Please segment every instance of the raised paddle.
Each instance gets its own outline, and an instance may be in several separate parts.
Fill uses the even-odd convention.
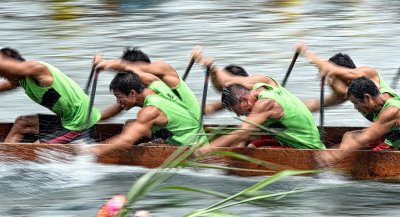
[[[289,67],[281,84],[282,87],[285,87],[286,84],[289,76],[297,59],[300,53],[296,51],[293,57]]]
[[[98,70],[93,70],[94,77],[93,80],[92,89],[90,95],[90,99],[88,111],[86,122],[86,128],[88,128],[90,124],[90,117],[91,115],[94,102],[96,89],[98,77],[98,75],[100,71]]]
[[[214,66],[212,65],[207,65],[206,71],[205,74],[204,86],[203,91],[202,99],[201,110],[200,119],[201,125],[203,122],[203,117],[205,112],[206,102],[208,88],[208,84],[210,73],[210,69]]]
[[[391,87],[394,89],[396,89],[398,81],[399,81],[400,77],[400,68],[399,66],[397,73],[394,78],[392,82]]]
[[[87,95],[88,93],[88,92],[90,85],[92,81],[93,75],[95,70],[95,66],[92,66],[90,74],[88,80],[86,84],[85,90],[84,90]]]
[[[185,81],[195,61],[195,59],[193,58],[191,58],[189,63],[182,78],[183,81]]]

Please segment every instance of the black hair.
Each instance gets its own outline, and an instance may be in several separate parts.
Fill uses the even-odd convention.
[[[9,48],[8,47],[0,49],[0,53],[1,53],[13,59],[21,61],[25,61],[25,60],[19,52],[15,49]]]
[[[143,83],[141,81],[138,75],[132,71],[122,71],[117,73],[111,82],[109,88],[111,91],[118,90],[128,96],[132,89],[133,90],[138,93],[144,92],[143,91],[145,87]]]
[[[348,89],[347,93],[348,97],[353,96],[357,99],[363,101],[364,101],[364,94],[368,94],[372,96],[373,97],[375,97],[379,95],[379,90],[375,84],[372,80],[364,76],[363,77],[357,78],[352,80],[348,88]]]
[[[336,54],[330,58],[329,57],[329,61],[330,61],[340,66],[349,68],[354,69],[356,68],[356,66],[353,61],[348,54],[338,53]]]
[[[243,67],[237,65],[231,64],[223,68],[227,71],[234,75],[246,77],[250,76],[249,75]]]
[[[144,52],[137,48],[126,47],[123,52],[122,56],[121,57],[122,60],[133,62],[137,61],[141,61],[149,63],[151,63],[150,59],[147,54],[144,53]]]
[[[241,102],[243,96],[244,96],[250,92],[248,89],[241,85],[237,84],[231,84],[233,85],[229,85],[223,88],[222,93],[221,100],[223,107],[229,109],[233,106]]]

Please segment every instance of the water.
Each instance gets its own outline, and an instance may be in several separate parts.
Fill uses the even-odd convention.
[[[18,48],[25,58],[46,61],[59,68],[84,87],[90,70],[92,54],[100,52],[107,58],[117,58],[125,46],[138,46],[148,53],[152,60],[165,60],[175,67],[181,75],[185,70],[192,46],[203,45],[205,55],[214,57],[219,67],[233,63],[243,65],[250,74],[263,73],[281,81],[291,60],[295,43],[300,40],[305,41],[312,51],[324,58],[328,58],[337,52],[345,52],[351,55],[357,65],[368,65],[376,68],[390,84],[399,66],[400,46],[400,1],[349,0],[345,1],[332,0],[328,1],[274,0],[270,1],[252,0],[245,1],[225,0],[213,1],[151,0],[143,1],[81,0],[73,1],[45,0],[31,1],[18,0],[0,2],[0,45]],[[147,170],[140,168],[98,165],[79,160],[71,164],[54,163],[50,164],[27,164],[23,163],[1,164],[0,187],[0,216],[93,216],[100,205],[114,194],[127,192],[131,184]],[[294,187],[319,186],[333,186],[351,184],[351,188],[338,188],[289,196],[262,206],[241,206],[229,209],[233,213],[245,216],[396,216],[399,210],[399,185],[365,182],[332,181],[328,178],[317,179],[295,177],[271,186],[268,191],[289,190]],[[192,210],[204,207],[217,199],[192,193],[163,192],[153,192],[136,207],[149,209],[155,216],[180,216]],[[229,177],[212,173],[202,173],[185,170],[166,184],[188,184],[233,193],[256,182],[259,178],[247,178]],[[316,68],[302,57],[297,61],[286,87],[301,99],[319,98],[319,80]],[[19,115],[48,111],[29,100],[20,90],[0,94],[0,122],[11,121]],[[367,122],[352,107],[350,102],[327,111],[324,124],[334,126],[366,126]],[[115,100],[107,89],[113,73],[101,73],[95,105],[103,109]],[[203,69],[195,65],[187,81],[199,99],[202,93]],[[206,118],[206,123],[233,123],[233,113],[225,112]],[[126,119],[135,117],[135,109],[110,121],[122,122]],[[220,97],[209,87],[209,100],[216,100]],[[319,115],[315,113],[316,122]]]

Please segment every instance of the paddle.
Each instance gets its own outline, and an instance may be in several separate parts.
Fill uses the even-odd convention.
[[[182,78],[183,81],[185,81],[195,61],[195,59],[193,58],[191,58],[189,63]]]
[[[323,140],[324,134],[324,90],[326,77],[325,75],[321,78],[320,89],[321,87],[320,94],[320,136],[321,140]]]
[[[399,81],[400,77],[400,68],[399,66],[398,71],[392,82],[391,87],[394,89],[396,89],[398,81]]]
[[[289,67],[283,80],[281,86],[284,87],[285,87],[286,84],[289,76],[297,59],[300,53],[296,51],[293,57]]]
[[[96,89],[98,77],[98,75],[100,71],[98,70],[94,70],[94,68],[93,67],[93,72],[94,76],[93,80],[92,89],[90,95],[90,99],[88,111],[86,122],[86,128],[89,128],[90,122],[90,117],[91,115],[94,102]]]
[[[84,90],[87,95],[88,93],[88,92],[93,76],[95,70],[95,66],[92,66],[90,74],[86,85],[85,90]]]
[[[205,76],[203,92],[201,108],[200,121],[201,124],[203,124],[203,117],[205,112],[206,102],[208,88],[208,84],[210,73],[210,69],[214,66],[212,65],[207,65],[207,70],[206,68]]]

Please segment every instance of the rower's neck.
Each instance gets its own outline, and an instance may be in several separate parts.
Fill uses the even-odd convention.
[[[382,93],[384,94],[379,94],[377,97],[377,104],[379,105],[378,107],[380,108],[376,109],[380,111],[388,99],[393,98],[393,96],[392,96],[388,93]]]
[[[138,106],[143,107],[144,101],[145,100],[147,96],[151,95],[155,95],[156,93],[152,90],[148,88],[146,88],[139,94],[137,94],[137,102]]]

